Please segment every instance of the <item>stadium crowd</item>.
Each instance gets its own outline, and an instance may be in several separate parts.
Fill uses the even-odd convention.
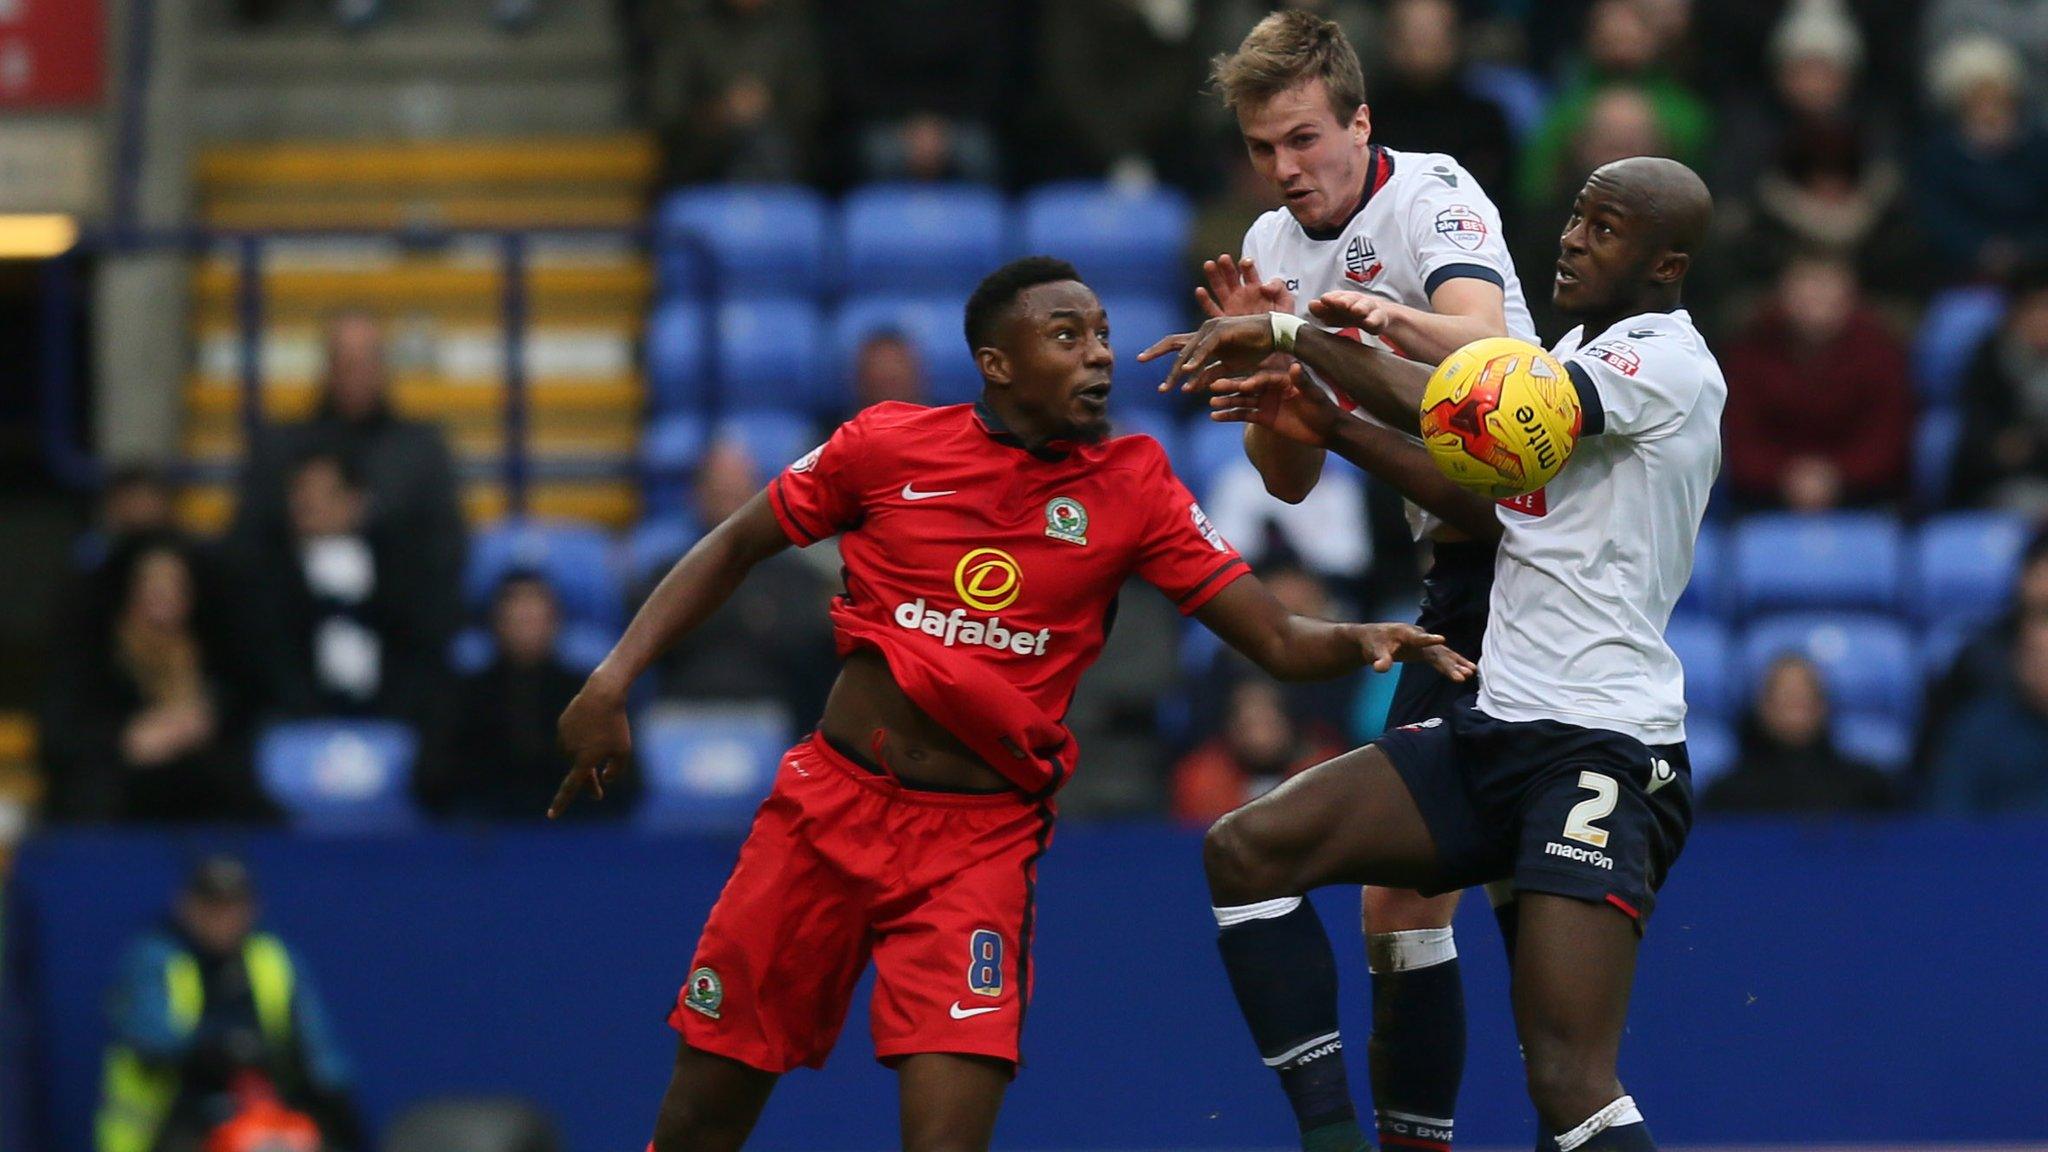
[[[2048,487],[2048,19],[2024,0],[1725,0],[1494,1],[1303,2],[1343,22],[1367,59],[1376,143],[1454,153],[1501,204],[1540,331],[1556,338],[1546,292],[1564,200],[1593,166],[1628,154],[1673,154],[1710,175],[1719,211],[1691,309],[1720,348],[1730,384],[1723,476],[1693,590],[1673,628],[1695,700],[1703,806],[1735,811],[2005,810],[2048,806]],[[538,818],[560,775],[552,722],[626,615],[673,558],[837,420],[878,401],[957,399],[921,333],[875,323],[851,343],[844,380],[790,380],[785,420],[699,436],[678,457],[688,481],[650,480],[647,522],[621,541],[464,528],[449,451],[438,430],[392,411],[377,321],[353,314],[331,324],[322,405],[310,422],[270,428],[247,459],[233,530],[218,541],[179,533],[167,480],[136,468],[106,486],[96,529],[79,545],[44,725],[52,819],[275,819],[257,768],[268,723],[340,716],[397,721],[418,740],[412,802],[438,817]],[[883,181],[987,185],[1006,194],[1077,179],[1192,202],[1180,253],[1186,289],[1130,294],[1119,358],[1191,316],[1196,262],[1237,246],[1261,203],[1228,115],[1203,88],[1204,68],[1268,7],[1252,1],[644,0],[638,8],[642,103],[682,199],[721,183],[796,185],[853,197]],[[1132,594],[1072,716],[1089,760],[1071,793],[1074,811],[1162,811],[1203,823],[1301,767],[1374,735],[1391,689],[1385,677],[1281,687],[1194,636],[1158,598]],[[1296,609],[1358,616],[1413,601],[1416,562],[1393,495],[1349,469],[1334,468],[1305,504],[1272,502],[1236,448],[1124,364],[1115,411],[1127,427],[1160,433],[1216,521]],[[662,666],[646,705],[765,704],[787,725],[818,715],[833,662],[822,603],[836,587],[835,562],[817,549],[779,555]],[[1824,551],[1811,586],[1773,584],[1803,549]],[[688,276],[667,278],[656,312],[689,304]],[[661,374],[658,323],[649,325],[650,376]]]

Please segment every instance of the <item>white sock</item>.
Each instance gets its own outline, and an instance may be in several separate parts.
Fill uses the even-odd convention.
[[[1302,904],[1302,897],[1294,896],[1245,905],[1212,907],[1212,911],[1219,926],[1223,928],[1255,920],[1276,919],[1292,912]]]
[[[1591,1117],[1568,1132],[1559,1135],[1555,1138],[1559,1152],[1572,1152],[1608,1128],[1643,1122],[1643,1118],[1631,1096],[1623,1095],[1594,1113]]]
[[[1457,954],[1452,927],[1443,927],[1369,934],[1367,938],[1369,969],[1374,975],[1427,968],[1454,960]]]

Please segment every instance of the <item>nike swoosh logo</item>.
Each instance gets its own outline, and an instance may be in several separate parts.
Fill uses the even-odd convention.
[[[963,1008],[959,1002],[955,1001],[950,1006],[949,1013],[954,1020],[961,1020],[1000,1010],[1003,1006],[997,1005],[973,1008]]]
[[[957,494],[957,490],[929,491],[920,492],[915,490],[913,484],[906,484],[902,490],[901,495],[906,501],[916,501]]]

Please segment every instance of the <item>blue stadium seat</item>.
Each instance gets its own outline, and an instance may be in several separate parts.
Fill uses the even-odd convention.
[[[1838,750],[1847,756],[1889,773],[1901,772],[1911,760],[1915,733],[1910,721],[1888,713],[1861,712],[1838,715],[1832,726],[1831,735]]]
[[[963,329],[964,301],[958,298],[920,296],[875,296],[848,299],[834,320],[834,342],[841,380],[849,380],[858,348],[869,335],[886,330],[898,331],[916,345],[930,382],[933,404],[969,403],[981,395],[980,374],[967,347]]]
[[[609,536],[600,528],[578,521],[506,518],[473,536],[465,578],[465,596],[473,611],[485,608],[503,577],[515,569],[536,569],[550,582],[561,604],[564,618],[617,627],[623,620],[623,605],[611,578]]]
[[[714,278],[720,294],[820,294],[834,283],[830,208],[815,190],[795,185],[706,185],[681,189],[668,197],[659,208],[656,221],[659,287],[663,296],[701,295],[707,278]],[[711,270],[677,237],[684,232],[702,237],[718,264]]]
[[[654,418],[643,430],[639,458],[644,496],[649,514],[673,516],[683,514],[688,504],[689,482],[709,440],[706,421],[695,413],[672,413]]]
[[[808,412],[821,408],[833,392],[822,314],[809,300],[787,297],[729,301],[720,307],[718,337],[721,411],[757,410]]]
[[[1698,616],[1673,618],[1666,629],[1665,638],[1680,660],[1684,670],[1685,695],[1688,706],[1688,726],[1695,715],[1726,719],[1738,716],[1742,712],[1744,687],[1735,680],[1731,656],[1731,643],[1726,628],[1716,620]]]
[[[1997,616],[2011,599],[2029,529],[2025,518],[2015,514],[1985,511],[1946,514],[1924,522],[1915,543],[1916,572],[1915,607],[1922,622],[1955,621],[1975,624]]]
[[[557,637],[555,654],[566,667],[580,674],[587,674],[599,664],[619,637],[615,630],[585,621],[565,621]],[[490,631],[482,626],[462,629],[452,641],[449,656],[450,667],[458,673],[473,674],[486,668],[496,656],[495,640]]]
[[[1837,714],[1889,714],[1909,718],[1916,715],[1921,699],[1921,668],[1909,630],[1893,618],[1869,613],[1795,613],[1753,621],[1741,639],[1741,683],[1758,685],[1772,660],[1782,652],[1797,651],[1812,660],[1821,671]]]
[[[1912,488],[1915,505],[1922,509],[1939,508],[1945,503],[1961,438],[1962,420],[1960,412],[1953,408],[1935,408],[1922,413],[1915,426],[1912,453]]]
[[[1955,403],[1960,393],[1964,376],[1981,343],[2001,321],[2005,303],[2002,292],[1993,286],[1973,285],[1943,290],[1931,299],[1914,338],[1911,357],[1918,394],[1924,406],[1945,406]]]
[[[668,301],[657,306],[649,317],[645,343],[646,369],[652,407],[657,412],[700,412],[712,403],[715,382],[708,367],[705,309],[687,301]]]
[[[1542,79],[1533,71],[1512,65],[1473,64],[1466,67],[1464,79],[1470,90],[1500,107],[1518,143],[1525,143],[1542,121],[1549,103],[1549,93]],[[1508,190],[1495,188],[1485,190],[1497,199],[1508,194]]]
[[[1241,424],[1221,423],[1197,416],[1183,428],[1182,455],[1176,462],[1182,478],[1198,498],[1205,498],[1222,470],[1244,461],[1243,428]]]
[[[614,555],[615,576],[627,601],[634,601],[677,561],[702,536],[703,531],[694,517],[683,512],[645,520],[633,527],[617,544]]]
[[[1143,293],[1178,296],[1192,291],[1194,285],[1185,262],[1193,211],[1184,193],[1164,187],[1130,193],[1096,182],[1064,182],[1041,186],[1026,194],[1022,203],[1024,247],[1029,252],[1055,253],[1073,262],[1086,281],[1102,294]]]
[[[760,482],[764,484],[784,468],[820,444],[822,439],[809,420],[788,413],[771,411],[736,412],[718,423],[713,439],[732,439],[743,447],[754,462]]]
[[[418,747],[417,735],[407,726],[395,721],[319,720],[274,724],[261,731],[256,748],[257,773],[266,792],[300,829],[328,832],[402,831],[419,822],[409,789]]]
[[[1964,649],[1984,631],[1985,626],[1965,623],[1953,620],[1937,620],[1927,626],[1921,637],[1922,666],[1927,679],[1933,680],[1947,675]]]
[[[1114,389],[1117,404],[1126,407],[1142,404],[1161,405],[1177,399],[1160,396],[1155,390],[1164,379],[1172,360],[1166,359],[1143,365],[1136,360],[1137,355],[1164,336],[1192,329],[1186,310],[1167,298],[1144,296],[1105,296],[1102,301],[1110,323],[1112,344],[1116,354]]]
[[[1891,609],[1901,602],[1904,544],[1901,529],[1892,517],[1871,513],[1783,514],[1754,515],[1738,524],[1734,544],[1734,580],[1745,612],[1790,608]]]
[[[962,302],[978,281],[1001,264],[1010,249],[1008,208],[999,191],[975,185],[875,184],[854,190],[842,205],[842,229],[845,248],[845,283],[850,293],[911,293],[943,295]]]
[[[1178,471],[1183,452],[1178,422],[1165,411],[1163,406],[1142,407],[1136,405],[1119,409],[1113,407],[1111,417],[1114,435],[1148,435],[1157,440]]]
[[[1687,717],[1686,724],[1686,748],[1691,770],[1695,799],[1710,783],[1734,769],[1739,757],[1739,744],[1730,725],[1720,719]]]
[[[1729,549],[1726,530],[1719,524],[1706,522],[1701,525],[1696,541],[1691,577],[1675,608],[1675,618],[1691,615],[1705,615],[1719,618],[1728,615],[1731,586]]]
[[[781,756],[793,741],[792,726],[782,708],[771,705],[658,705],[642,715],[635,729],[644,787],[638,819],[648,827],[676,830],[743,830],[772,784]]]

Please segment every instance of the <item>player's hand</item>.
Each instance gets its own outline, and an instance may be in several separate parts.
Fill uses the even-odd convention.
[[[605,785],[613,781],[632,754],[632,738],[626,715],[624,691],[600,683],[594,675],[566,708],[558,722],[558,737],[572,764],[547,812],[548,819],[555,819],[571,805],[587,788],[598,801],[604,799]]]
[[[1261,284],[1254,263],[1248,259],[1239,261],[1226,253],[1204,263],[1203,269],[1207,285],[1196,289],[1197,300],[1207,317],[1253,315],[1273,311],[1294,312],[1294,297],[1280,277]]]
[[[1445,646],[1445,638],[1406,623],[1373,623],[1356,625],[1361,645],[1370,664],[1376,671],[1389,671],[1395,662],[1425,662],[1453,682],[1464,682],[1476,673],[1476,666],[1469,660]]]
[[[1271,319],[1264,313],[1254,316],[1230,316],[1208,319],[1197,332],[1169,335],[1139,354],[1139,362],[1148,362],[1171,353],[1179,353],[1165,381],[1159,385],[1159,391],[1167,392],[1177,385],[1185,392],[1205,388],[1215,379],[1251,373],[1274,351]]]
[[[1309,305],[1309,312],[1324,325],[1335,328],[1353,327],[1373,336],[1382,335],[1396,315],[1399,305],[1371,293],[1346,290],[1327,292]]]
[[[1309,382],[1301,365],[1292,363],[1276,369],[1260,369],[1249,376],[1217,379],[1211,382],[1210,417],[1213,421],[1250,423],[1270,430],[1283,437],[1313,447],[1329,447],[1339,420],[1343,419],[1342,411],[1322,390]]]

